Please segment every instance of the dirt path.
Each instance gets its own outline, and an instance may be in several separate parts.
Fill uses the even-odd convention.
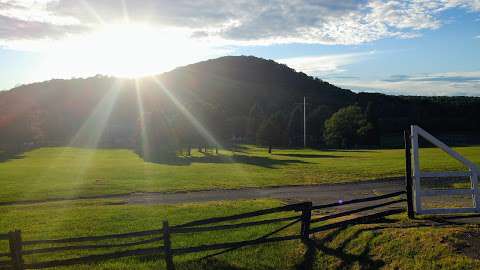
[[[328,203],[340,200],[346,200],[388,193],[403,190],[404,186],[403,180],[398,179],[382,180],[351,183],[298,186],[271,187],[265,188],[249,188],[230,190],[218,190],[172,193],[135,193],[125,198],[126,202],[130,204],[168,204],[192,202],[199,202],[228,200],[251,199],[267,198],[278,199],[285,201],[311,201],[315,204]]]
[[[274,187],[260,188],[249,188],[229,190],[215,190],[184,192],[171,193],[155,192],[148,192],[88,197],[83,198],[57,199],[38,201],[10,202],[0,203],[0,205],[34,204],[55,201],[113,198],[122,200],[126,204],[167,204],[186,203],[228,200],[253,199],[266,198],[279,199],[286,202],[311,201],[315,204],[329,203],[340,200],[347,200],[388,193],[397,191],[404,190],[404,180],[398,178],[392,179],[347,183],[312,185]]]

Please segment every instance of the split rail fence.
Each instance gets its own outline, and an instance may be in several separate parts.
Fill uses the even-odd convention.
[[[119,234],[114,234],[98,236],[43,240],[24,240],[20,231],[16,230],[5,234],[0,234],[0,241],[8,241],[10,251],[6,253],[0,253],[0,269],[40,269],[89,263],[140,255],[163,256],[168,270],[175,269],[173,257],[178,255],[209,251],[217,251],[204,257],[204,258],[218,255],[248,246],[274,242],[294,240],[309,240],[312,233],[368,222],[391,215],[403,212],[404,208],[396,208],[373,213],[369,213],[345,220],[326,222],[331,220],[404,202],[407,200],[397,197],[406,193],[405,190],[384,195],[314,206],[311,202],[299,203],[228,216],[198,220],[179,225],[172,226],[165,220],[161,229]],[[195,246],[172,248],[172,235],[231,230],[235,229],[258,226],[267,224],[281,224],[278,228],[256,239],[233,242],[199,245]],[[68,251],[80,251],[102,249],[132,247],[160,242],[159,246],[147,248],[138,248],[100,254],[94,254],[66,259],[25,262],[25,256],[36,254],[58,255]],[[311,211],[386,199],[389,201],[333,213],[325,216],[313,216]],[[283,217],[279,217],[252,221],[240,221],[245,219],[257,217],[275,213],[289,213]],[[301,225],[299,232],[278,236],[280,232],[298,223]],[[118,243],[117,239],[135,239],[125,243]],[[102,244],[105,240],[113,240],[114,243]],[[222,224],[227,222],[242,222],[234,224]],[[313,227],[316,223],[320,226]],[[139,240],[138,238],[148,238]]]

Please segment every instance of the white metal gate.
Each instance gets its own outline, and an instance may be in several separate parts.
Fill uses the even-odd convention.
[[[411,129],[411,142],[413,153],[413,176],[414,182],[413,187],[415,211],[418,214],[444,214],[480,212],[480,199],[478,189],[478,181],[479,169],[474,163],[467,159],[418,126],[412,124]],[[450,156],[460,162],[468,168],[468,171],[456,172],[458,171],[440,172],[426,172],[420,170],[420,166],[419,145],[418,141],[419,135],[445,152]],[[456,208],[438,208],[422,209],[422,197],[435,196],[450,196],[453,195],[471,195],[472,199],[472,207]],[[471,187],[468,189],[427,189],[421,187],[421,177],[434,177],[438,178],[447,177],[470,177]]]

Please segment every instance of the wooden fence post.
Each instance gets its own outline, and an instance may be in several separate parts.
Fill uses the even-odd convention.
[[[310,229],[311,215],[312,206],[312,202],[305,202],[302,210],[301,221],[301,234],[302,240],[309,240]]]
[[[164,249],[166,266],[167,270],[174,270],[175,268],[173,262],[173,257],[171,249],[170,229],[169,226],[167,219],[163,222],[163,231]]]
[[[405,173],[406,181],[407,207],[408,218],[413,219],[415,218],[415,216],[413,208],[413,194],[412,188],[413,188],[412,179],[412,175],[411,152],[411,135],[409,130],[408,129],[404,131],[405,154]]]
[[[21,232],[20,230],[16,230],[8,233],[9,237],[9,244],[11,257],[12,261],[12,265],[14,270],[23,270],[24,268],[22,256],[22,245]]]

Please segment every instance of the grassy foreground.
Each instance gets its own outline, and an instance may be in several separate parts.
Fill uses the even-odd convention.
[[[480,261],[464,255],[470,253],[464,248],[469,246],[461,235],[480,235],[478,227],[455,226],[437,227],[417,227],[417,223],[406,220],[403,215],[390,217],[375,224],[358,225],[342,229],[325,232],[314,235],[314,245],[307,246],[300,241],[292,241],[247,247],[205,260],[199,259],[207,253],[179,256],[174,258],[177,269],[479,269]],[[55,202],[36,205],[35,210],[30,206],[1,206],[0,232],[21,228],[24,240],[57,238],[127,232],[160,228],[162,220],[168,219],[172,225],[202,218],[246,212],[280,205],[280,201],[270,200],[258,200],[219,202],[162,206],[146,205],[117,205],[118,201],[106,200],[89,200],[80,202],[64,203]],[[277,224],[222,232],[214,232],[192,235],[174,236],[173,247],[253,239],[282,226]],[[71,267],[70,269],[164,269],[164,262],[162,256],[150,256],[146,257],[134,257],[87,265]],[[27,262],[60,257],[37,256],[25,257]],[[77,252],[70,252],[60,255],[62,259],[82,255]],[[293,226],[286,233],[297,233],[299,226]],[[6,243],[1,243],[0,253],[6,250]]]
[[[344,182],[404,176],[404,153],[403,149],[385,150],[340,150],[336,151],[302,150],[275,150],[271,156],[264,148],[245,147],[240,151],[233,153],[224,149],[217,155],[212,153],[207,155],[194,151],[192,158],[179,158],[170,164],[145,162],[130,150],[106,149],[83,149],[82,148],[40,148],[0,162],[0,202],[31,200],[139,192],[196,190],[307,184]],[[436,148],[421,149],[422,167],[430,171],[447,170],[459,170],[463,167]],[[461,153],[480,165],[480,146],[455,148]]]

